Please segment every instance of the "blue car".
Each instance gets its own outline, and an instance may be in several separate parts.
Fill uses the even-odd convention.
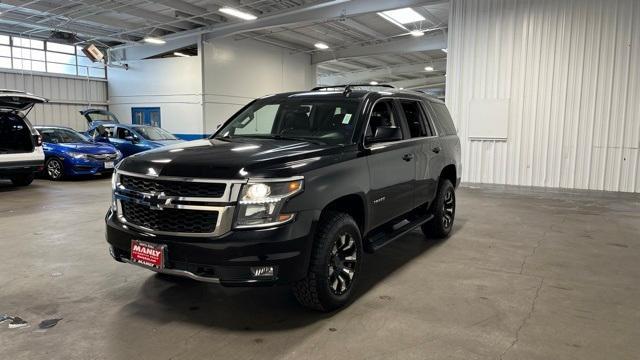
[[[87,119],[90,128],[84,133],[97,142],[109,143],[113,145],[126,157],[144,151],[149,150],[168,145],[184,142],[162,128],[146,125],[141,125],[121,124],[113,113],[100,109],[81,110],[81,114]]]
[[[118,161],[122,159],[122,154],[113,146],[109,144],[94,142],[72,129],[64,127],[42,126],[36,126],[35,129],[41,134],[43,141],[43,147],[45,155],[45,163],[44,172],[47,177],[52,180],[60,180],[67,176],[92,175],[100,173],[111,173],[115,165]]]

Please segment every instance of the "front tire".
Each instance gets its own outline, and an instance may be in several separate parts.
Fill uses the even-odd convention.
[[[439,185],[437,196],[431,208],[434,218],[428,222],[422,225],[422,231],[426,237],[431,238],[443,239],[448,237],[453,227],[455,216],[456,200],[455,193],[455,189],[452,183],[447,179],[441,179]]]
[[[34,178],[34,174],[28,174],[24,175],[14,176],[11,180],[12,184],[15,186],[27,186],[31,184],[33,182]]]
[[[59,159],[55,158],[51,158],[46,161],[45,168],[46,174],[49,179],[54,181],[58,181],[63,179],[64,175],[64,167],[63,162]]]
[[[362,242],[359,228],[353,218],[348,214],[336,212],[331,212],[323,216],[317,231],[308,274],[304,279],[293,285],[293,293],[300,304],[308,308],[320,311],[330,311],[345,306],[350,300],[358,279],[362,255]]]

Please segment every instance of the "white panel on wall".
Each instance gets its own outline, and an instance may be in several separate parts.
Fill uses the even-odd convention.
[[[636,0],[569,0],[547,1],[523,0],[452,0],[449,26],[447,78],[447,102],[459,132],[463,146],[463,181],[551,187],[640,192],[640,3]],[[470,139],[473,115],[472,99],[509,99],[507,141]]]
[[[50,102],[43,104],[37,104],[28,115],[29,120],[35,125],[56,125],[70,127],[80,131],[86,130],[87,126],[86,120],[80,115],[79,111],[89,108],[106,108],[107,103],[106,92],[106,82],[102,80],[85,79],[81,78],[61,77],[53,75],[44,75],[29,73],[2,71],[0,75],[0,88],[26,91],[47,98]]]
[[[509,100],[501,99],[472,99],[469,105],[470,109],[469,128],[469,138],[473,140],[506,140],[508,136]]]

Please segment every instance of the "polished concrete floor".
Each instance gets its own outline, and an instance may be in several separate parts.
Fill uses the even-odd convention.
[[[110,198],[108,179],[52,183],[38,179],[31,187],[17,189],[0,183],[0,312],[19,316],[31,324],[27,328],[9,329],[6,322],[0,325],[0,359],[466,359],[639,359],[640,353],[640,199],[639,195],[552,191],[494,187],[465,187],[459,191],[455,233],[444,243],[427,242],[417,231],[366,258],[358,299],[350,307],[331,314],[321,314],[300,309],[286,288],[230,289],[188,281],[169,282],[141,268],[114,262],[108,254],[104,239],[103,217]],[[40,320],[63,317],[58,325],[43,332],[37,328]]]

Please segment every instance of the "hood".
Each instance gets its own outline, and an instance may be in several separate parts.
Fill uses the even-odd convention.
[[[47,145],[54,146],[58,147],[60,149],[82,153],[91,154],[112,154],[116,152],[116,148],[110,144],[100,143],[64,143],[52,144],[48,143]]]
[[[197,140],[164,147],[130,156],[120,164],[119,170],[150,175],[182,177],[229,179],[239,179],[253,177],[285,177],[292,176],[319,166],[323,166],[330,162],[338,162],[344,152],[344,148],[340,146],[318,145],[308,142],[292,140],[258,139],[239,138],[230,140],[221,140],[213,139]]]
[[[177,144],[186,142],[183,140],[178,139],[176,140],[147,140],[148,142],[149,143],[154,146],[159,147]]]

